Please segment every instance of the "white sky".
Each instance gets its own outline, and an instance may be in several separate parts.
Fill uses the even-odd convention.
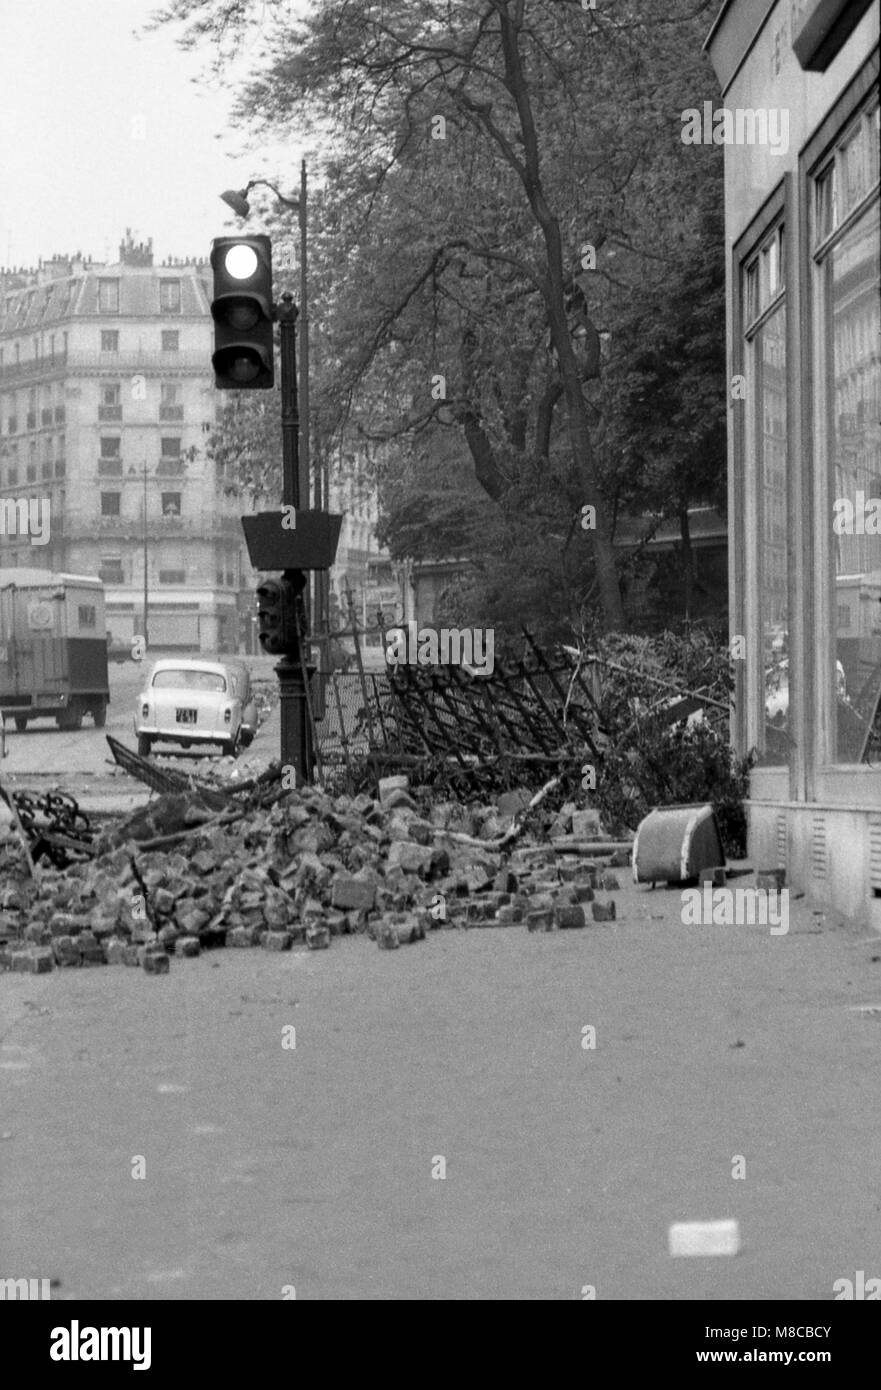
[[[115,260],[124,229],[130,226],[138,241],[153,237],[155,258],[209,254],[211,238],[240,225],[217,196],[223,189],[241,186],[256,175],[278,176],[282,193],[296,193],[302,151],[295,146],[247,154],[245,133],[229,131],[227,120],[233,92],[193,81],[208,66],[209,51],[180,51],[169,28],[137,37],[159,0],[0,0],[0,265],[33,265],[52,254],[81,250],[99,260]],[[257,39],[250,54],[238,55],[237,66],[242,73],[257,56]]]

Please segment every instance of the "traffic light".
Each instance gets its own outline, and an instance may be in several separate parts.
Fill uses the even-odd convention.
[[[214,297],[210,308],[215,322],[215,348],[212,358],[218,389],[272,389],[274,382],[273,320],[271,239],[263,234],[244,237],[221,237],[213,240],[211,255]]]
[[[265,579],[257,588],[258,610],[258,639],[264,652],[271,655],[278,655],[297,650],[299,645],[296,605],[297,591],[289,579]]]

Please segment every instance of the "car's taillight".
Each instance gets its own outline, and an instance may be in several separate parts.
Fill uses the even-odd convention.
[[[150,707],[148,703],[144,702],[141,707],[142,717],[147,718],[150,712]]]
[[[232,713],[231,708],[227,707],[224,711],[224,723],[230,723]]]

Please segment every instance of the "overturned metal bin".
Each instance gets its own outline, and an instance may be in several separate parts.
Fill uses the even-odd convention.
[[[654,809],[640,822],[633,845],[633,876],[635,882],[679,882],[697,877],[705,870],[724,867],[725,859],[720,830],[711,804],[692,804]]]

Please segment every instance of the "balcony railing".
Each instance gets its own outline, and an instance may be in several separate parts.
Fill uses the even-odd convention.
[[[70,374],[100,370],[131,373],[146,372],[170,374],[180,370],[202,372],[207,376],[211,373],[210,358],[211,350],[206,337],[205,350],[155,351],[151,352],[70,350],[66,353],[49,354],[19,362],[4,362],[0,367],[0,383],[21,382],[65,371]]]
[[[160,404],[159,415],[160,421],[182,421],[184,418],[184,410],[183,405]]]
[[[243,538],[239,517],[209,511],[197,517],[149,516],[147,523],[147,540],[181,539],[211,541],[221,538]],[[53,533],[73,540],[94,539],[142,542],[144,533],[142,517],[116,517],[92,516],[76,513],[62,515],[56,519],[53,514]]]
[[[4,381],[25,379],[31,377],[40,376],[63,369],[68,361],[67,353],[56,353],[45,355],[39,358],[10,363],[3,363],[0,367],[0,380]]]
[[[122,405],[102,405],[98,407],[98,418],[99,422],[122,421]]]
[[[100,476],[111,477],[121,477],[123,473],[123,464],[121,459],[98,458],[98,472]]]

